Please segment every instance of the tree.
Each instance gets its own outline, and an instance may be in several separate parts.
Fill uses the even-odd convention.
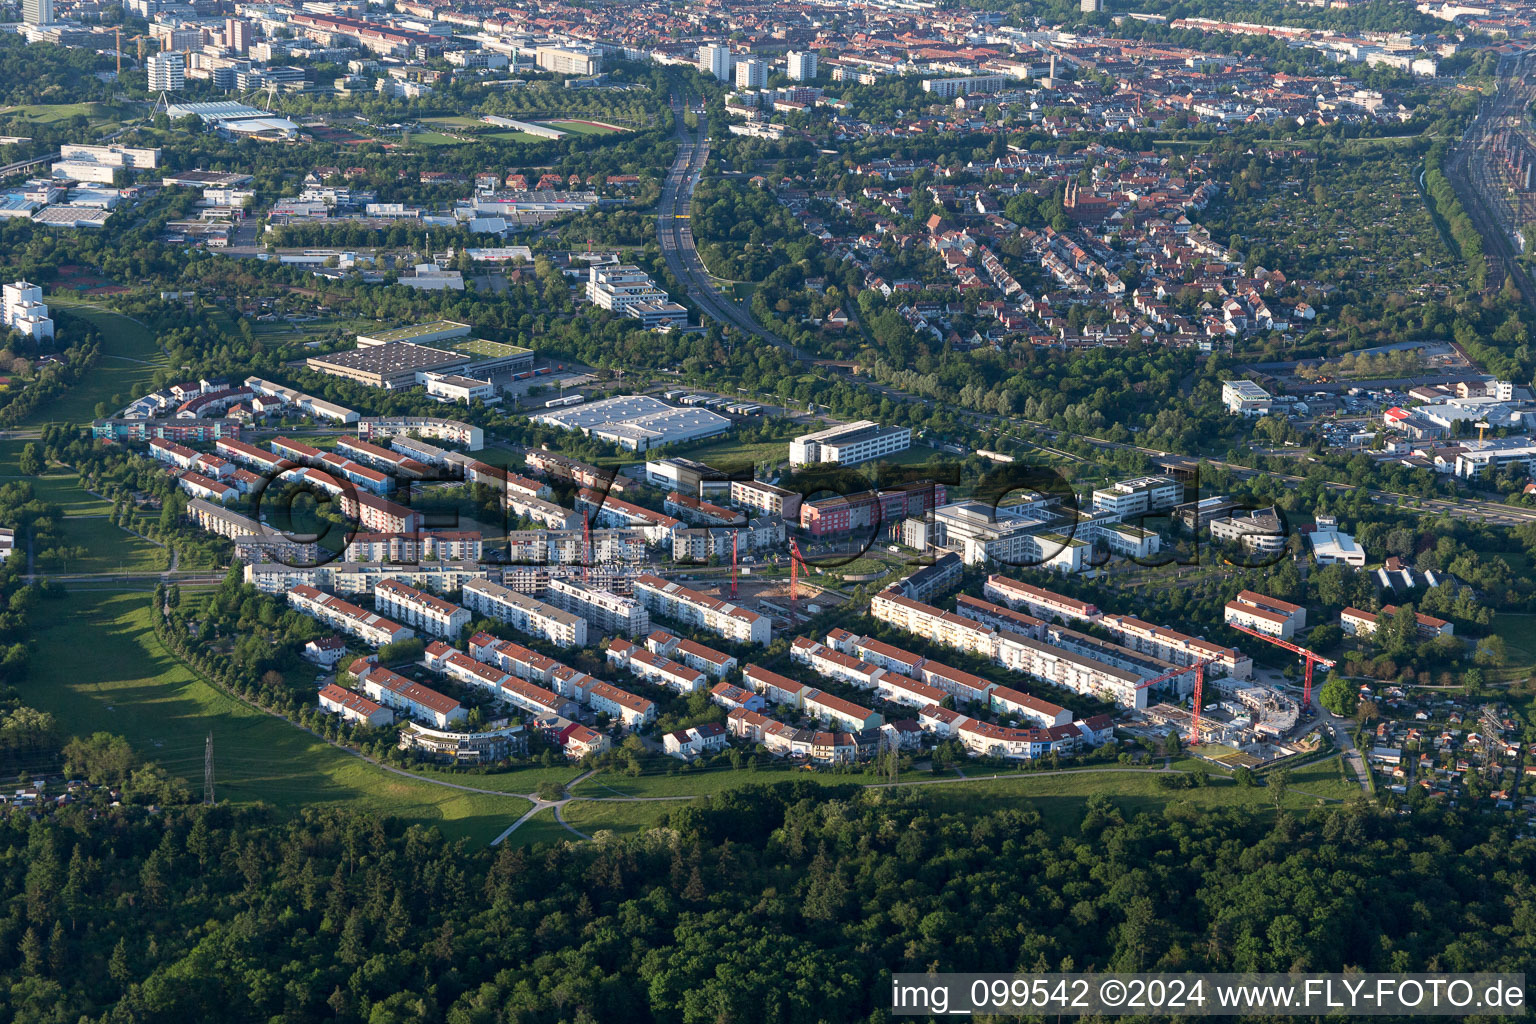
[[[1353,713],[1358,699],[1358,692],[1342,674],[1331,676],[1318,691],[1318,699],[1320,704],[1335,715],[1346,717]]]
[[[37,443],[28,443],[24,447],[19,460],[19,468],[21,473],[28,476],[40,476],[46,468],[45,462],[40,448]]]

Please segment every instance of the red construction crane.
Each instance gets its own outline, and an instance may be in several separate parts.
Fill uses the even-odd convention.
[[[798,568],[802,560],[797,543],[792,537],[790,541],[791,567],[791,587],[790,602],[795,605],[798,601]]]
[[[1180,666],[1160,676],[1137,685],[1136,690],[1146,689],[1188,672],[1193,669],[1195,677],[1192,701],[1193,705],[1193,712],[1190,742],[1191,746],[1200,743],[1199,730],[1203,699],[1203,683],[1205,667],[1211,662],[1202,659],[1191,666]]]
[[[1329,668],[1335,667],[1336,662],[1322,657],[1307,649],[1280,638],[1265,634],[1251,628],[1234,623],[1228,623],[1232,628],[1302,656],[1305,660],[1304,692],[1302,705],[1304,714],[1310,712],[1310,697],[1314,672],[1314,665],[1321,664]]]

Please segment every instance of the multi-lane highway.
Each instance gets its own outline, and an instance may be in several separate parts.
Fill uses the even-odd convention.
[[[748,310],[722,294],[712,280],[697,251],[690,222],[690,211],[693,195],[709,156],[709,141],[703,129],[704,115],[700,115],[700,126],[690,133],[686,127],[684,115],[687,109],[685,97],[680,90],[671,97],[679,151],[664,183],[658,209],[658,238],[668,270],[686,287],[689,296],[707,316],[726,326],[734,327],[787,351],[797,360],[807,360],[807,355],[755,321]]]

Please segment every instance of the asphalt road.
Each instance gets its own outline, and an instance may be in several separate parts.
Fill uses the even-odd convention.
[[[685,126],[686,97],[677,91],[671,100],[677,128],[678,154],[666,177],[659,202],[657,222],[658,238],[668,269],[685,287],[689,295],[705,315],[726,326],[734,327],[784,350],[797,360],[810,361],[808,355],[762,326],[737,302],[724,296],[715,285],[698,254],[690,224],[689,215],[693,195],[709,156],[709,141],[701,126],[690,133]]]

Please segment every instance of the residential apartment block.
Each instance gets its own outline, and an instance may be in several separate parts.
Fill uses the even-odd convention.
[[[299,584],[288,590],[287,599],[290,606],[342,632],[355,637],[372,646],[377,647],[415,636],[412,629],[307,585]]]
[[[474,580],[463,587],[463,601],[472,612],[505,622],[522,632],[540,637],[557,646],[565,648],[586,646],[587,640],[587,624],[585,620],[554,605],[540,601],[501,585],[484,580]]]
[[[567,579],[551,579],[546,596],[549,603],[567,612],[582,617],[591,629],[602,635],[618,635],[632,638],[645,635],[651,631],[649,613],[641,601]]]
[[[379,582],[374,589],[374,602],[377,609],[427,634],[451,638],[456,637],[472,618],[468,609],[394,579],[386,579]]]
[[[700,629],[718,634],[736,642],[766,645],[771,642],[771,621],[767,617],[725,601],[716,599],[651,574],[646,574],[634,578],[634,595],[652,613]]]

